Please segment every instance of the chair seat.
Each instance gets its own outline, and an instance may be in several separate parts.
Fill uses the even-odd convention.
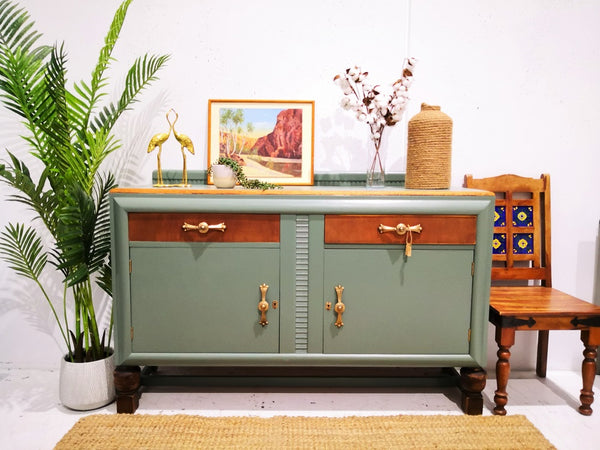
[[[505,328],[509,328],[533,330],[563,330],[583,329],[600,326],[600,307],[572,296],[554,288],[538,286],[508,287],[492,286],[490,294],[490,320],[493,324]]]

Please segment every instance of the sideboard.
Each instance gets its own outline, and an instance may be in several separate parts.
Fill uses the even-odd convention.
[[[271,368],[347,368],[461,368],[462,409],[469,414],[481,414],[485,374],[486,350],[494,196],[490,192],[462,189],[419,191],[395,187],[372,189],[345,186],[293,187],[259,192],[239,188],[222,190],[209,185],[189,188],[117,188],[110,192],[116,364],[117,412],[135,412],[140,394],[140,367],[164,366]]]

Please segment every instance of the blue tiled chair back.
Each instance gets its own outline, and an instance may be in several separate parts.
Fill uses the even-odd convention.
[[[527,178],[514,175],[502,175],[495,177],[475,179],[470,175],[465,176],[465,187],[483,189],[494,192],[496,196],[492,257],[495,263],[492,273],[492,279],[515,279],[522,280],[529,279],[542,280],[545,285],[550,285],[550,194],[549,175],[543,174],[539,179]]]

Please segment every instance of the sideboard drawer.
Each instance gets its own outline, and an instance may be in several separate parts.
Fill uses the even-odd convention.
[[[395,227],[399,224],[410,226],[420,225],[422,229],[420,233],[412,233],[413,244],[423,244],[474,245],[476,241],[476,216],[466,215],[325,215],[325,244],[393,244],[405,242],[405,236],[399,236],[395,231],[379,233],[380,225]]]
[[[205,213],[135,213],[128,214],[129,236],[129,241],[195,242],[280,242],[280,216],[271,214],[233,214]],[[205,223],[210,226],[214,225],[225,224],[225,231],[211,229],[205,233],[194,230],[185,231],[182,225],[187,224],[197,226],[201,223]]]

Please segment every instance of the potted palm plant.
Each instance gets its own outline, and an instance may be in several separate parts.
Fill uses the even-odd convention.
[[[114,174],[103,170],[103,161],[120,146],[112,132],[115,122],[155,77],[160,68],[167,62],[168,56],[145,55],[136,59],[127,74],[124,89],[118,101],[100,106],[108,82],[105,72],[112,60],[111,54],[119,36],[131,0],[124,0],[115,14],[89,81],[67,86],[66,54],[62,45],[37,45],[41,34],[35,31],[27,10],[8,0],[0,0],[0,95],[6,108],[19,116],[29,133],[24,137],[31,154],[37,160],[35,177],[22,158],[9,151],[4,162],[0,164],[0,179],[13,189],[8,199],[26,204],[43,225],[42,232],[29,224],[11,223],[0,233],[0,255],[16,272],[32,281],[50,307],[64,341],[67,352],[61,366],[60,398],[65,406],[75,409],[92,409],[113,401],[111,336],[112,321],[105,331],[99,328],[95,309],[99,301],[95,292],[105,301],[111,296],[110,239],[108,201],[108,193],[116,184]],[[74,380],[67,378],[78,371],[71,366],[98,363],[110,372],[105,386],[93,387],[88,380]],[[63,297],[55,300],[44,282],[43,272],[53,266],[63,285]],[[81,385],[84,399],[71,392],[74,384]],[[93,391],[101,391],[100,395],[108,398],[89,398]]]

